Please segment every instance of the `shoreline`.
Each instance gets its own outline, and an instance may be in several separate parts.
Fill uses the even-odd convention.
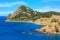
[[[39,29],[36,29],[36,32],[46,34],[60,34],[60,32],[50,32],[52,33],[48,32],[44,32]]]
[[[9,21],[5,20],[5,22],[24,22],[29,23],[33,23],[37,25],[47,25],[45,24],[40,24],[30,21]]]
[[[39,33],[50,34],[60,34],[60,32],[44,32],[40,30],[42,29],[36,29],[35,31]],[[38,25],[44,25],[44,26],[48,24],[40,24],[30,21],[9,21],[5,20],[5,22],[21,22],[32,23]]]

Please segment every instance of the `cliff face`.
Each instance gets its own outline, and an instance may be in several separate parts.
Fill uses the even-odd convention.
[[[36,29],[37,32],[39,32],[51,34],[60,34],[60,24],[54,23],[49,24],[51,25],[47,25],[43,27],[40,29]]]
[[[40,22],[40,23],[42,22],[42,23],[47,24],[45,26],[39,29],[36,29],[37,32],[48,33],[48,34],[60,34],[60,16],[59,15],[54,15],[49,18],[49,19],[43,19],[43,21]],[[40,20],[42,20],[40,19]],[[45,20],[45,21],[44,21]]]

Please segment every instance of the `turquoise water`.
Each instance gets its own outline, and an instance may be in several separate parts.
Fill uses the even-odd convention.
[[[51,35],[47,34],[44,34],[35,32],[35,29],[43,27],[43,25],[37,25],[32,23],[20,22],[7,22],[3,21],[5,20],[5,17],[0,17],[0,40],[60,40],[60,35],[54,34],[56,35],[49,34]]]

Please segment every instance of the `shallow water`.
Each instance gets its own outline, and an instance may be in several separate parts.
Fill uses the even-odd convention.
[[[56,35],[50,34],[51,35],[47,34],[43,34],[35,32],[35,29],[43,27],[42,25],[37,25],[32,23],[20,22],[7,22],[3,21],[5,20],[5,17],[0,17],[0,40],[60,40],[60,35],[54,34]]]

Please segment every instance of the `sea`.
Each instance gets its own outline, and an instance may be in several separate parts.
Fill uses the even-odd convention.
[[[6,18],[6,16],[0,16],[0,40],[60,40],[60,34],[47,34],[39,33],[34,30],[39,29],[45,26],[41,25],[38,25],[34,23],[22,22],[5,22]]]

